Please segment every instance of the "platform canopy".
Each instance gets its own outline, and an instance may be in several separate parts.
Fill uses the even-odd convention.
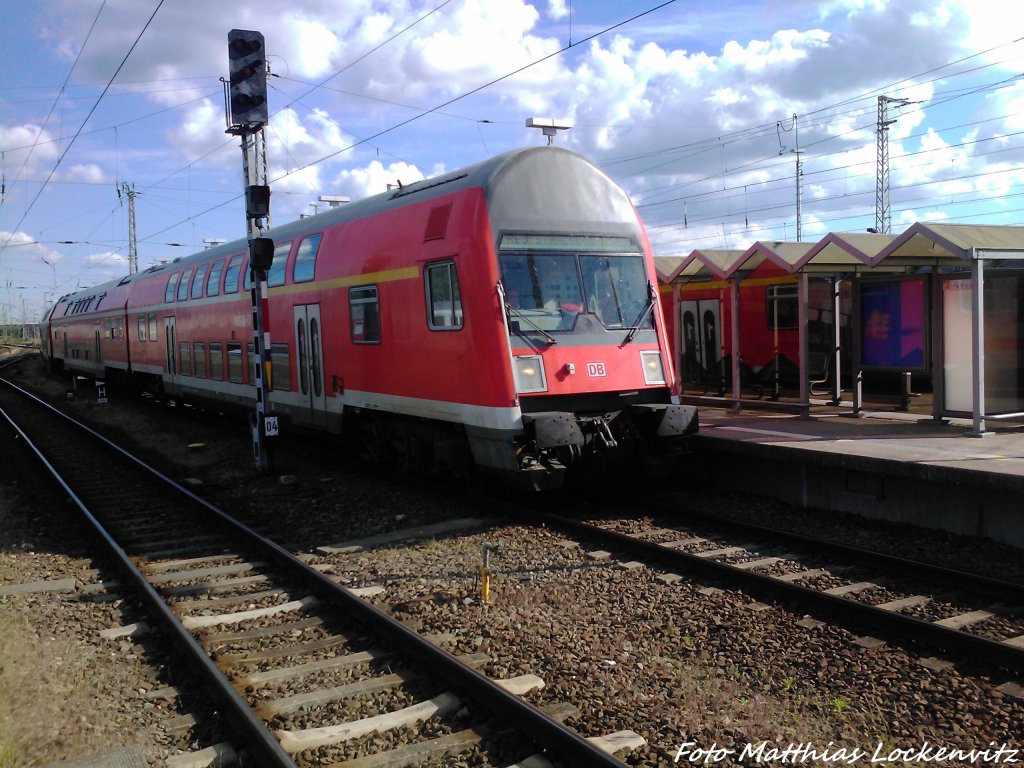
[[[684,283],[694,280],[725,279],[731,276],[744,257],[745,251],[738,249],[705,249],[694,250],[684,257],[655,257],[656,267],[660,259],[664,259],[661,263],[665,268],[672,267],[664,276],[667,283]]]
[[[807,242],[758,241],[745,251],[741,260],[734,269],[733,276],[737,276],[741,279],[756,269],[767,260],[777,265],[787,272],[794,273],[796,264],[805,257],[816,244]]]
[[[872,266],[930,267],[933,272],[951,266],[970,269],[970,358],[964,361],[963,340],[955,336],[958,332],[957,323],[944,316],[945,286],[934,280],[931,313],[934,410],[935,418],[958,411],[970,399],[974,431],[978,435],[986,433],[985,419],[1022,418],[1024,414],[1019,408],[1000,409],[1000,400],[1007,401],[1006,382],[997,382],[996,389],[1002,397],[987,396],[986,377],[1002,375],[999,360],[986,362],[985,282],[987,270],[1009,261],[1024,261],[1024,227],[1008,226],[917,222],[872,259]],[[1019,384],[1009,387],[1009,400],[1018,404],[1024,399]],[[1016,341],[1021,331],[1019,322],[1011,337]],[[1011,374],[1016,382],[1016,362],[1011,365]],[[988,412],[993,402],[1000,413]],[[949,283],[950,293],[955,289],[955,284]],[[969,368],[969,378],[963,374]],[[955,300],[951,306],[960,306]]]
[[[675,274],[681,266],[682,263],[689,257],[676,255],[668,256],[655,256],[654,259],[656,273],[659,280],[664,286],[671,283]]]
[[[948,382],[950,391],[963,392],[963,363],[946,355],[962,355],[967,346],[960,337],[947,339],[942,308],[945,286],[950,294],[966,288],[940,279],[944,272],[950,280],[960,280],[957,271],[970,278],[971,318],[969,395],[976,433],[985,433],[985,418],[1024,418],[1024,386],[1012,391],[1020,407],[992,414],[986,410],[985,270],[1008,267],[1010,262],[1024,263],[1024,226],[1010,226],[917,222],[897,236],[871,232],[830,233],[815,243],[802,242],[758,241],[744,251],[733,249],[698,249],[683,257],[658,257],[659,276],[665,283],[678,285],[695,280],[727,280],[732,294],[732,349],[739,349],[739,284],[768,260],[796,279],[797,285],[801,393],[800,410],[809,412],[807,324],[807,288],[809,276],[830,277],[833,284],[833,317],[840,317],[838,280],[851,276],[855,285],[866,275],[874,273],[905,273],[908,281],[914,273],[932,273],[928,323],[931,348],[935,419],[966,410],[955,406],[953,397],[946,405],[947,368],[959,378]],[[839,323],[834,323],[833,400],[839,402]],[[733,401],[740,403],[738,356],[733,356]],[[1024,345],[1024,325],[1017,324],[1016,335]],[[859,391],[854,391],[855,411],[859,411]],[[855,367],[860,370],[859,352],[855,349]],[[1005,394],[993,399],[1001,406]]]
[[[872,269],[872,260],[893,242],[895,235],[863,232],[848,232],[846,233],[830,233],[820,240],[795,263],[792,271],[801,271],[830,274],[864,272]]]
[[[984,258],[1019,258],[1024,246],[1024,227],[917,222],[911,226],[871,259],[871,265],[931,266],[968,265],[972,259],[972,255],[982,251]]]

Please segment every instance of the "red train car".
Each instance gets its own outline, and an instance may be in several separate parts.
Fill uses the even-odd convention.
[[[589,161],[565,149],[540,147],[505,153],[484,162],[272,229],[275,255],[268,281],[272,372],[270,407],[290,425],[338,433],[356,441],[366,453],[429,469],[471,466],[533,488],[560,486],[569,477],[625,459],[655,465],[698,425],[694,408],[677,404],[666,335],[656,295],[656,277],[647,236],[626,193]],[[174,395],[243,403],[253,402],[250,294],[245,240],[241,239],[60,300],[46,323],[54,362],[72,370],[98,375],[123,375],[149,388]]]
[[[759,395],[776,387],[797,387],[799,383],[799,345],[797,279],[781,266],[766,260],[744,277],[739,286],[740,368],[743,387],[752,389]],[[661,286],[660,295],[669,330],[670,342],[682,389],[699,393],[711,390],[724,393],[731,387],[732,329],[732,292],[728,280],[699,277],[690,281]],[[808,280],[808,316],[809,374],[813,382],[822,383],[829,379],[831,354],[834,347],[834,307],[831,280],[813,277]],[[840,327],[848,349],[850,328],[850,292],[848,283],[840,283],[841,305]]]

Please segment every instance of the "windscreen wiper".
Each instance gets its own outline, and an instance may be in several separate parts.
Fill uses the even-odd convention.
[[[510,306],[506,302],[505,307],[507,312],[510,317],[513,315],[517,318],[525,322],[544,337],[547,342],[551,345],[558,344],[557,340],[541,328],[529,318]],[[525,337],[525,335],[518,327],[516,331]]]
[[[624,340],[623,345],[630,343],[634,337],[653,310],[655,303],[655,299],[652,286],[649,280],[648,285],[648,300],[644,309],[631,328]]]

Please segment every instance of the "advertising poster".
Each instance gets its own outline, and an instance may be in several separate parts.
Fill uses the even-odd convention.
[[[861,361],[863,366],[904,370],[925,370],[925,356],[926,286],[924,277],[923,278],[862,282],[860,296],[861,322]]]

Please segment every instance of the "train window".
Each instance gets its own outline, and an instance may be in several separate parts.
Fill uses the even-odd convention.
[[[349,294],[350,326],[351,340],[355,343],[380,343],[380,318],[379,311],[378,290],[376,286],[350,287]]]
[[[620,328],[631,327],[642,319],[644,328],[652,327],[652,313],[646,312],[650,298],[643,262],[639,256],[629,255],[580,255],[580,264],[588,310],[596,314],[606,328]]]
[[[197,269],[192,284],[190,296],[193,299],[198,299],[202,297],[206,272],[208,268],[208,264],[202,264]]]
[[[137,316],[137,332],[139,341],[146,341],[147,337],[147,330],[146,315],[140,312]]]
[[[238,277],[240,268],[243,258],[243,254],[237,254],[229,258],[224,279],[224,293],[233,293],[238,291]]]
[[[178,370],[181,375],[192,376],[191,347],[189,342],[183,341],[179,343],[179,366]]]
[[[169,302],[174,301],[177,289],[178,282],[180,278],[180,273],[174,273],[169,277],[165,292],[164,301]]]
[[[218,342],[211,342],[209,345],[209,355],[210,377],[215,380],[223,380],[224,376],[223,365],[222,343]]]
[[[426,266],[424,271],[428,309],[428,327],[433,330],[457,330],[463,326],[463,314],[455,264],[451,261]]]
[[[150,341],[157,342],[157,316],[155,312],[147,314],[147,319],[149,331],[148,335]]]
[[[289,252],[291,248],[291,241],[279,244],[275,247],[273,261],[271,268],[268,274],[268,287],[280,286],[284,284],[286,280],[286,265]]]
[[[798,312],[797,287],[794,283],[784,285],[770,285],[766,287],[766,315],[767,326],[769,330],[797,329],[798,325]]]
[[[297,249],[293,267],[292,280],[296,282],[308,281],[313,279],[315,270],[315,262],[322,235],[318,233],[304,238]]]
[[[188,292],[192,271],[190,268],[182,273],[177,292],[177,300],[182,301],[188,299]]]
[[[206,296],[217,296],[220,292],[220,280],[224,261],[222,259],[212,263],[206,283]]]
[[[291,390],[290,371],[290,352],[288,343],[271,343],[271,389],[277,391],[287,391]]]
[[[241,344],[236,342],[228,342],[227,346],[228,368],[228,380],[235,383],[241,383],[243,379],[244,362]]]
[[[576,256],[572,253],[554,253],[502,251],[500,255],[501,276],[507,303],[510,309],[510,321],[547,332],[572,330],[577,315],[584,309]]]
[[[193,343],[193,358],[196,377],[207,378],[205,343],[197,341]]]

